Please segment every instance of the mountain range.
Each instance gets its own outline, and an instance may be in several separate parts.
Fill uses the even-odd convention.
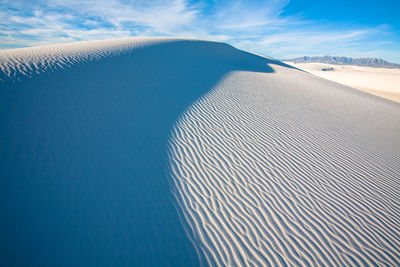
[[[300,63],[322,63],[340,65],[349,65],[364,66],[373,67],[394,68],[400,68],[400,64],[391,63],[382,59],[378,58],[353,58],[341,56],[315,56],[311,57],[307,56],[291,59],[286,59],[282,61],[286,61]]]

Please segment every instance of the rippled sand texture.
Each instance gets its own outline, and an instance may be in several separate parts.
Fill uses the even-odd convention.
[[[0,51],[0,241],[0,266],[247,266],[311,265],[318,266],[398,265],[400,261],[400,105],[317,77],[273,60],[242,51],[223,43],[171,38],[129,38]]]
[[[174,192],[181,211],[183,220],[189,222],[188,233],[204,259],[203,264],[217,266],[398,266],[400,259],[400,105],[327,81],[297,70],[271,65],[275,73],[231,72],[208,94],[192,105],[180,118],[174,128],[170,142],[170,158]]]
[[[176,41],[176,39],[170,38],[126,38],[122,39],[111,39],[99,41],[90,41],[77,43],[59,44],[55,45],[12,49],[1,51],[0,56],[0,80],[19,80],[23,77],[31,77],[36,74],[39,74],[67,68],[82,63],[94,61],[98,61],[104,58],[126,54],[139,49],[156,45],[168,42]]]

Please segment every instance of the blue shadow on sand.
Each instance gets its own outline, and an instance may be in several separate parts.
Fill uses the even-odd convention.
[[[2,215],[0,223],[0,236],[1,240],[0,265],[5,266],[187,266],[199,265],[199,259],[183,228],[174,205],[174,199],[169,187],[167,148],[169,134],[174,123],[185,109],[215,86],[220,79],[230,71],[241,70],[271,73],[272,69],[269,64],[282,64],[234,48],[226,44],[195,41],[181,40],[138,49],[130,53],[106,58],[39,75],[16,82],[7,81],[1,84],[0,109],[0,158],[0,204]]]

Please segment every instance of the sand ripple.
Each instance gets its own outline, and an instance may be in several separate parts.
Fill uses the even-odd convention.
[[[246,72],[234,72],[229,75],[210,93],[195,103],[184,113],[176,124],[170,140],[170,158],[173,188],[184,222],[188,223],[188,234],[202,256],[204,264],[218,266],[397,266],[400,262],[400,174],[399,123],[400,106],[296,71],[276,66],[273,74]]]
[[[35,74],[41,74],[74,66],[80,63],[86,63],[113,56],[120,56],[133,51],[136,51],[145,47],[159,45],[163,43],[176,41],[179,38],[147,38],[125,38],[111,39],[100,41],[95,41],[79,42],[79,44],[73,43],[23,48],[5,50],[0,52],[0,81],[5,80],[19,80],[23,77],[31,77]]]

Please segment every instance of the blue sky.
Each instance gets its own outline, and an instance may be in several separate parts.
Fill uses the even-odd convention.
[[[258,0],[206,1],[182,0],[66,0],[2,0],[0,4],[0,49],[88,40],[133,36],[182,36],[227,42],[241,49],[277,58],[288,58],[306,55],[341,55],[355,57],[378,57],[400,64],[400,2],[385,0],[376,1],[342,0],[272,0],[262,1]]]

